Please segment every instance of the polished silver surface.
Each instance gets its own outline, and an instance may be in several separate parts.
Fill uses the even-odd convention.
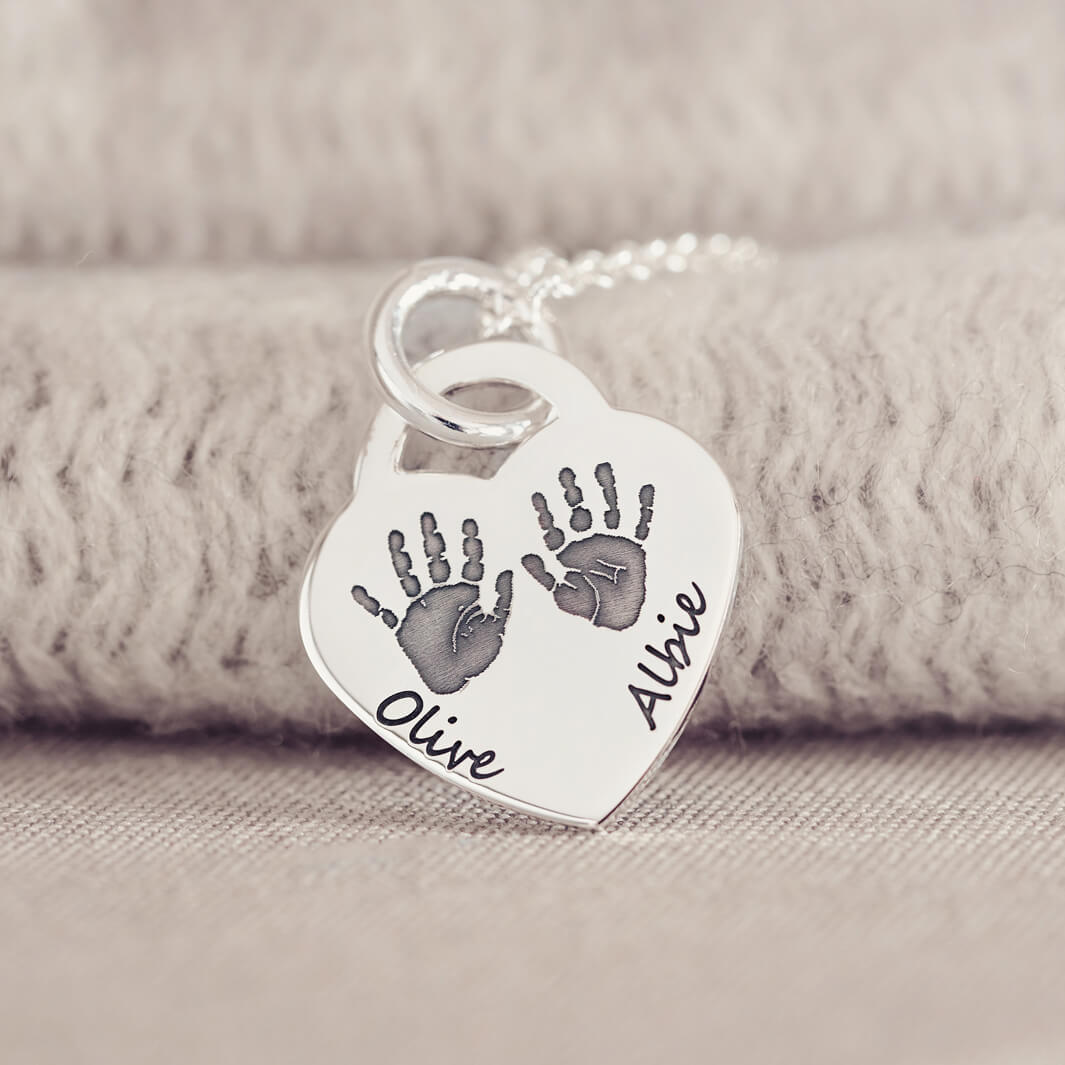
[[[476,299],[486,311],[493,307],[514,306],[519,294],[505,272],[487,263],[459,258],[443,258],[420,261],[395,280],[383,293],[369,315],[368,340],[377,379],[389,404],[413,427],[440,441],[474,447],[499,447],[521,442],[549,421],[550,406],[537,396],[523,407],[507,412],[484,412],[460,405],[428,387],[413,371],[403,345],[403,328],[413,308],[422,301],[439,295],[464,295]],[[546,315],[511,323],[541,347],[554,352],[561,351],[561,342],[554,326]]]
[[[301,595],[300,628],[310,659],[328,686],[369,728],[431,773],[506,807],[565,824],[593,827],[607,820],[665,756],[677,737],[703,682],[733,598],[740,555],[740,523],[733,494],[721,469],[695,441],[661,420],[611,408],[589,380],[568,361],[530,344],[498,339],[438,353],[414,371],[419,385],[432,397],[483,380],[508,382],[544,398],[551,419],[516,446],[492,478],[403,469],[400,456],[410,420],[387,406],[376,416],[358,462],[352,500],[327,530],[309,561]]]
[[[550,407],[538,396],[517,410],[494,413],[478,411],[456,403],[426,387],[413,372],[403,344],[404,325],[416,304],[437,295],[461,295],[475,299],[481,307],[483,336],[492,338],[515,333],[544,349],[561,354],[563,346],[548,305],[576,297],[591,287],[611,289],[622,283],[645,281],[662,275],[763,269],[775,262],[775,253],[748,237],[733,238],[720,233],[702,237],[689,233],[670,239],[620,243],[605,251],[587,250],[569,259],[542,247],[517,255],[501,268],[483,261],[461,258],[433,258],[415,264],[396,279],[379,298],[368,318],[368,344],[376,376],[388,403],[414,427],[440,441],[474,447],[503,447],[527,439],[550,420]]]
[[[741,545],[740,520],[728,481],[711,457],[683,432],[651,417],[614,410],[581,372],[556,354],[562,347],[547,306],[585,291],[670,274],[765,267],[774,257],[749,239],[686,235],[566,258],[538,248],[501,268],[466,259],[428,259],[405,272],[383,294],[370,316],[369,339],[375,371],[389,404],[376,416],[357,465],[353,499],[324,534],[309,560],[301,595],[300,626],[307,653],[326,684],[368,727],[431,773],[506,807],[565,824],[593,827],[606,821],[659,764],[677,738],[704,680],[735,592]],[[518,334],[534,343],[495,339],[437,353],[413,369],[403,347],[404,325],[420,301],[439,295],[467,296],[479,302],[484,337]],[[412,427],[440,441],[479,448],[515,445],[491,478],[403,468],[403,444]],[[447,398],[459,387],[492,382],[515,384],[535,397],[520,409],[498,413],[477,412]]]

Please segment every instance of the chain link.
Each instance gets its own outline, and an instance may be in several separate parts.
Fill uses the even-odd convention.
[[[590,288],[612,289],[625,282],[650,280],[661,276],[708,272],[712,270],[741,271],[766,268],[776,261],[776,254],[749,237],[732,238],[720,233],[708,236],[687,233],[670,240],[656,239],[643,243],[628,241],[620,243],[606,251],[587,250],[568,259],[547,248],[535,248],[519,254],[503,264],[503,270],[510,283],[505,289],[492,293],[482,312],[482,331],[485,336],[502,335],[545,320],[547,303],[575,298]]]
[[[574,298],[591,287],[609,289],[628,281],[644,281],[660,276],[702,272],[763,269],[776,258],[750,238],[733,239],[719,233],[705,238],[686,233],[674,239],[620,244],[605,252],[587,251],[568,259],[542,248],[527,252],[501,267],[462,258],[435,258],[416,263],[382,293],[369,317],[370,350],[374,369],[387,401],[414,427],[439,440],[469,446],[497,447],[520,442],[548,422],[551,409],[537,396],[521,407],[503,412],[487,412],[463,406],[444,395],[435,394],[414,374],[403,344],[404,326],[412,309],[424,299],[444,295],[461,295],[476,301],[481,310],[481,327],[484,338],[517,336],[548,351],[561,351],[561,341],[548,302]]]

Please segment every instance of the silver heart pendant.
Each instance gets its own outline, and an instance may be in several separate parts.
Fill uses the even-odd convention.
[[[308,565],[301,596],[301,630],[309,657],[326,684],[367,726],[422,767],[478,795],[531,815],[571,825],[595,826],[607,820],[661,761],[677,738],[705,678],[735,592],[741,545],[739,514],[728,481],[714,460],[690,437],[663,421],[610,407],[584,374],[559,356],[516,341],[490,341],[442,352],[419,367],[418,380],[441,395],[485,380],[517,384],[546,399],[553,413],[545,426],[515,448],[491,478],[402,469],[400,457],[409,424],[387,406],[376,416],[357,466],[353,498],[323,536]]]

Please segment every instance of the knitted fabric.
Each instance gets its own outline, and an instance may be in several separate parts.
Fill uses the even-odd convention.
[[[704,442],[734,481],[745,524],[746,546],[737,605],[695,716],[707,729],[828,727],[848,731],[915,721],[946,720],[973,725],[1065,719],[1065,490],[1065,226],[1012,228],[979,237],[916,242],[879,240],[785,258],[766,274],[673,279],[585,297],[562,316],[573,358],[617,405],[667,417]],[[295,268],[254,270],[7,270],[0,281],[0,702],[3,717],[69,722],[118,717],[164,731],[207,725],[271,732],[352,729],[353,720],[315,678],[299,644],[296,603],[302,567],[316,536],[348,496],[357,444],[377,401],[360,338],[364,312],[390,268]]]
[[[612,0],[406,0],[372,3],[181,0],[0,0],[0,256],[30,260],[303,260],[350,255],[397,259],[466,252],[494,257],[529,243],[598,246],[613,239],[724,229],[792,245],[878,231],[964,225],[1065,209],[1065,8],[1059,1],[894,0],[890,3],[776,0],[744,2]]]
[[[312,747],[13,737],[0,745],[0,995],[5,1065],[225,1062],[229,1065],[414,1065],[544,1065],[724,1062],[740,1065],[1058,1065],[1065,1056],[1065,916],[1061,887],[1065,873],[1065,735],[764,743],[748,745],[685,743],[611,829],[593,834],[538,823],[478,801],[422,772],[379,742]]]

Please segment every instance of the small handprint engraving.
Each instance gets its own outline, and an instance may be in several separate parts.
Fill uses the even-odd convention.
[[[525,569],[546,589],[553,594],[557,606],[564,612],[589,619],[595,626],[618,630],[628,628],[637,620],[645,598],[646,558],[643,542],[647,538],[653,513],[654,486],[646,483],[639,491],[639,516],[632,538],[597,532],[566,544],[566,535],[556,525],[545,496],[539,492],[533,494],[532,503],[539,520],[545,545],[568,571],[560,581],[550,573],[540,555],[528,554],[521,559]],[[559,479],[566,504],[571,508],[570,527],[575,533],[588,533],[593,524],[592,512],[584,505],[584,497],[572,469],[567,467],[560,470]],[[610,463],[604,462],[595,467],[595,475],[606,505],[602,520],[608,530],[618,530],[621,521],[614,472]]]
[[[472,678],[484,673],[500,652],[512,601],[512,570],[503,570],[495,580],[496,601],[492,614],[486,614],[480,605],[480,583],[484,575],[483,546],[476,521],[468,517],[462,524],[464,562],[459,583],[447,584],[452,570],[445,556],[445,540],[438,530],[434,515],[426,512],[421,517],[423,544],[433,587],[423,594],[418,577],[412,573],[413,562],[405,549],[404,534],[394,529],[388,536],[388,551],[400,586],[411,601],[402,621],[358,584],[350,590],[355,602],[395,631],[396,640],[428,688],[438,695],[458,692]]]

